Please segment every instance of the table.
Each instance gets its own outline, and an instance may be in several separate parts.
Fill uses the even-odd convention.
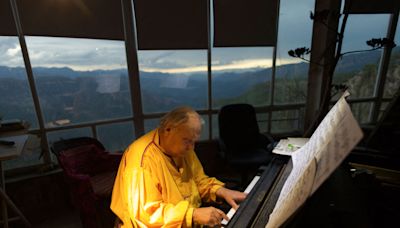
[[[0,196],[2,200],[1,205],[2,210],[3,226],[4,228],[8,228],[8,222],[12,220],[21,219],[27,227],[31,227],[31,224],[29,222],[8,196],[5,190],[5,183],[4,172],[2,164],[2,161],[17,158],[22,152],[28,138],[28,135],[17,135],[19,136],[0,137],[0,140],[12,141],[16,143],[11,146],[0,145],[0,176],[1,174],[0,181]],[[12,218],[8,217],[8,211],[7,205],[19,216]]]

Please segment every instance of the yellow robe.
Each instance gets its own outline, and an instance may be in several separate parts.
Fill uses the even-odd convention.
[[[219,188],[223,186],[223,183],[214,178],[207,177],[204,172],[201,164],[194,151],[188,152],[184,157],[172,159],[164,153],[159,144],[158,128],[143,136],[130,145],[125,152],[121,161],[115,182],[112,196],[111,209],[123,222],[123,228],[142,227],[192,227],[192,221],[193,209],[200,207],[202,200],[205,202],[216,201],[216,197],[215,193]]]

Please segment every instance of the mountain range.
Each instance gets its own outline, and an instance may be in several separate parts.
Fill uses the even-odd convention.
[[[72,78],[103,75],[127,75],[127,69],[102,70],[84,71],[76,71],[67,67],[58,68],[50,67],[33,67],[33,72],[35,77],[48,76],[62,76]],[[365,64],[376,64],[380,56],[380,51],[372,51],[344,56],[337,66],[336,71],[338,73],[359,71]],[[308,63],[303,62],[301,63],[290,64],[279,66],[277,66],[276,77],[279,78],[287,76],[291,76],[306,77],[308,70]],[[0,78],[26,79],[26,72],[24,67],[14,67],[0,66]],[[253,69],[246,72],[235,73],[229,72],[221,72],[215,71],[213,74],[215,80],[222,80],[227,77],[232,77],[232,74],[241,75],[247,75],[252,74],[257,75],[261,73],[265,79],[265,75],[271,75],[271,68],[265,69]],[[147,76],[159,77],[163,77],[167,75],[175,75],[171,74],[156,72],[140,72],[141,75],[147,78]],[[190,74],[193,76],[204,75],[205,73]],[[399,51],[400,47],[396,47],[393,52]]]

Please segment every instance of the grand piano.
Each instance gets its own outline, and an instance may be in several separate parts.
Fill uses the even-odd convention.
[[[393,99],[390,109],[383,116],[374,129],[364,129],[364,138],[329,177],[306,201],[299,209],[287,219],[281,227],[391,227],[395,224],[399,224],[397,218],[400,214],[400,166],[399,151],[400,147],[397,140],[400,135],[400,117],[400,99]],[[265,227],[274,208],[282,188],[292,169],[292,160],[289,156],[275,155],[272,161],[260,170],[260,178],[239,208],[225,227],[243,228],[248,227]]]

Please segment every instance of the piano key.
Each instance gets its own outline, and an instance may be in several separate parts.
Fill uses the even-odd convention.
[[[253,188],[257,182],[260,178],[260,176],[255,176],[250,183],[246,188],[244,191],[244,193],[250,193],[250,192]],[[227,214],[227,216],[230,220],[232,218],[236,211],[235,209],[231,208]],[[227,225],[228,223],[228,221],[224,219],[223,219],[221,223],[223,225]]]

